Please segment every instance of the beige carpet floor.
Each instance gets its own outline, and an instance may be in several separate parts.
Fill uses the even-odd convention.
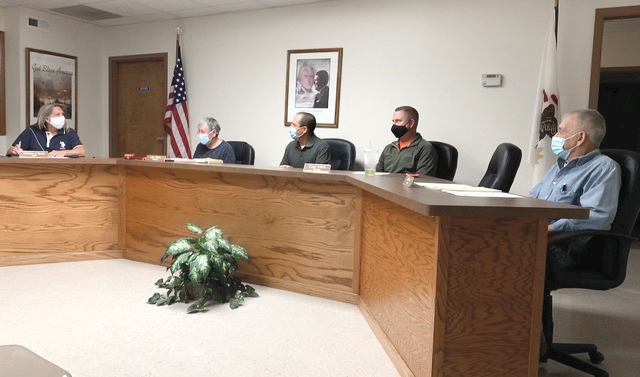
[[[338,302],[255,285],[261,297],[247,299],[241,308],[232,311],[227,305],[216,305],[207,312],[187,315],[184,303],[162,308],[146,304],[146,300],[156,290],[153,282],[167,275],[163,267],[125,260],[106,260],[7,267],[0,267],[0,344],[20,344],[69,371],[74,377],[179,376],[333,376],[394,377],[398,374],[355,305]],[[640,364],[640,249],[631,252],[627,279],[621,287],[605,292],[571,289],[554,293],[556,328],[556,341],[596,342],[607,359],[600,365],[614,377],[639,376]],[[540,366],[539,377],[582,377],[587,375],[550,361]]]
[[[20,344],[70,372],[73,377],[130,376],[353,376],[398,376],[396,370],[355,305],[259,286],[254,286],[261,297],[247,299],[241,308],[232,311],[227,305],[212,306],[207,312],[186,315],[186,304],[158,307],[146,303],[147,298],[157,290],[153,282],[167,275],[164,267],[125,260],[95,261],[0,267],[0,344]]]

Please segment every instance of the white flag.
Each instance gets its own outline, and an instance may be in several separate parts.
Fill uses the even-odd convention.
[[[529,153],[529,162],[533,167],[533,177],[532,186],[541,181],[548,170],[557,160],[551,149],[551,138],[557,131],[560,120],[559,95],[557,81],[557,72],[555,26],[555,11],[551,17],[544,47],[540,72],[534,112],[531,142]]]

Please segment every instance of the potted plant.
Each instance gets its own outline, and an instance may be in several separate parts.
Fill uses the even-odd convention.
[[[158,287],[167,289],[167,295],[156,293],[148,299],[148,304],[163,305],[170,305],[176,302],[182,302],[187,303],[194,300],[193,304],[188,307],[187,313],[205,310],[206,305],[214,302],[223,303],[229,302],[231,309],[235,309],[243,302],[245,297],[258,297],[253,287],[243,284],[236,274],[238,260],[249,262],[249,255],[244,247],[234,244],[223,238],[223,231],[215,226],[204,230],[189,222],[186,227],[197,236],[178,239],[170,243],[161,259],[161,263],[167,258],[171,257],[171,262],[167,268],[172,273],[166,280],[160,279],[154,284]]]

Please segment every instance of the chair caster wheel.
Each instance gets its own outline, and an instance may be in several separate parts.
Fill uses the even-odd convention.
[[[590,361],[595,364],[599,364],[601,362],[605,359],[603,354],[601,352],[595,351],[597,352],[591,352],[589,353]]]

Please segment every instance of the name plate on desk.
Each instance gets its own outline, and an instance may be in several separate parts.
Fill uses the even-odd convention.
[[[48,152],[44,151],[21,151],[23,152],[19,152],[19,157],[22,158],[46,158],[48,154]]]
[[[223,160],[219,159],[215,159],[207,157],[208,158],[194,158],[193,161],[194,163],[201,164],[222,164],[223,162]]]
[[[166,156],[160,155],[147,155],[145,160],[152,161],[164,162],[166,158]]]
[[[305,163],[303,170],[304,172],[323,173],[329,173],[331,169],[331,165],[329,164],[321,164]]]

